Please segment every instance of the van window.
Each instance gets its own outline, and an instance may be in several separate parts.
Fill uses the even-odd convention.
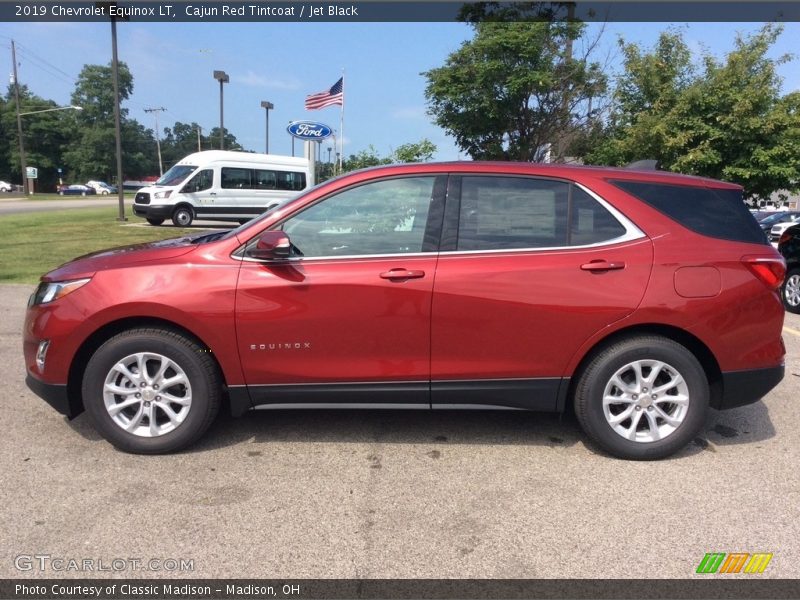
[[[213,183],[213,169],[204,169],[195,175],[184,187],[181,191],[184,193],[194,193],[206,190],[211,188]]]
[[[192,173],[198,168],[195,166],[175,164],[156,181],[156,185],[171,186],[178,185],[184,181]]]
[[[306,186],[306,174],[301,172],[289,172],[261,169],[252,169],[225,167],[221,169],[222,175],[221,187],[227,189],[246,189],[292,191],[302,191]]]
[[[251,180],[252,170],[250,169],[223,167],[221,170],[221,187],[224,189],[253,189]]]

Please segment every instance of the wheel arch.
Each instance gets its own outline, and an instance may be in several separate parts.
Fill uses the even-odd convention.
[[[719,364],[711,351],[704,342],[684,329],[672,326],[660,324],[637,324],[613,332],[595,343],[584,355],[579,362],[572,375],[564,401],[563,410],[572,409],[574,401],[575,388],[584,370],[594,357],[608,347],[620,341],[640,336],[655,335],[669,339],[683,346],[697,359],[704,371],[709,383],[710,405],[716,408],[721,405],[722,395],[722,374]]]
[[[99,347],[114,336],[125,331],[136,328],[157,328],[176,332],[192,340],[200,346],[208,348],[209,346],[203,339],[185,327],[168,320],[154,317],[132,317],[115,320],[105,324],[86,338],[74,355],[68,372],[67,393],[70,406],[73,410],[73,416],[83,412],[84,408],[81,389],[83,374],[90,358]],[[227,391],[227,379],[221,364],[213,352],[210,356],[216,364],[222,383],[223,391]],[[223,392],[223,400],[228,395]]]

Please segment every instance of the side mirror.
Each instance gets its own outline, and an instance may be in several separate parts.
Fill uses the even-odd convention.
[[[255,246],[246,253],[248,257],[260,260],[288,259],[291,254],[291,242],[287,234],[282,231],[276,230],[263,232],[259,237]]]

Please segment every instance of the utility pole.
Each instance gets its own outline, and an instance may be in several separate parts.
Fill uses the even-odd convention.
[[[15,43],[13,39],[11,42],[15,97],[16,103],[16,116],[19,141],[20,160],[22,173],[23,193],[27,198],[28,192],[27,167],[24,146],[22,125],[20,111],[20,103],[17,64],[15,50]]]
[[[158,113],[161,112],[166,111],[167,108],[161,107],[159,108],[145,108],[143,112],[149,113],[153,113],[155,120],[155,129],[157,146],[157,150],[159,165],[159,175],[163,177],[163,166],[161,153],[160,148],[160,140],[158,120]]]
[[[198,153],[202,151],[201,142],[201,132],[202,128],[198,125],[196,130],[197,134]]]
[[[118,201],[118,221],[128,221],[125,215],[124,202],[123,175],[122,164],[121,127],[119,84],[118,54],[117,43],[116,18],[112,17],[111,20],[112,44],[112,72],[114,99],[115,143],[116,154]]]

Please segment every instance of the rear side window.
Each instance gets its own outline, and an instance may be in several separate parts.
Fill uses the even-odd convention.
[[[462,181],[457,250],[462,251],[550,248],[591,245],[610,241],[625,235],[626,229],[611,213],[594,198],[580,188],[565,181],[503,176],[465,176]]]
[[[611,180],[613,185],[633,195],[685,227],[705,236],[732,241],[768,244],[766,236],[745,206],[740,190],[721,189],[620,180]]]

